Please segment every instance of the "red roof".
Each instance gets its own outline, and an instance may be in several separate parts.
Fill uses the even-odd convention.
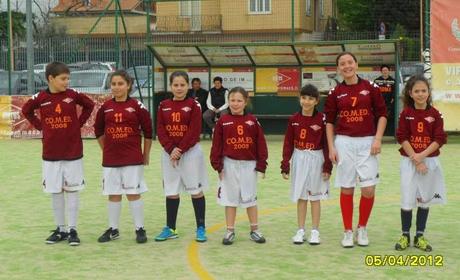
[[[59,3],[51,11],[55,13],[74,12],[101,12],[109,5],[112,0],[91,0],[87,1],[81,0],[59,0]],[[129,11],[134,10],[138,6],[142,4],[142,1],[138,0],[120,0],[121,9],[124,11]],[[114,0],[112,4],[107,11],[114,11],[116,6],[115,2]],[[85,6],[84,2],[89,2],[89,4]]]

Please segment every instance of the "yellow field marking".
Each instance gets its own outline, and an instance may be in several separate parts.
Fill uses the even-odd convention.
[[[210,280],[214,279],[211,274],[207,271],[200,261],[199,254],[199,243],[193,240],[190,243],[187,250],[188,260],[191,269],[195,272],[199,279]],[[263,216],[270,215],[276,213],[280,213],[291,210],[296,209],[296,204],[292,203],[294,204],[277,208],[273,208],[269,209],[259,210],[259,216]],[[391,196],[387,196],[381,197],[376,196],[376,200],[380,203],[385,203],[394,202],[399,203],[399,195],[395,195]],[[207,228],[207,233],[211,234],[216,232],[227,225],[224,223],[219,223]],[[321,202],[321,206],[329,206],[337,204],[338,197],[327,200]],[[236,219],[238,220],[247,218],[246,214],[237,215]],[[358,193],[355,197],[355,200],[360,197]],[[455,195],[449,198],[459,198]]]

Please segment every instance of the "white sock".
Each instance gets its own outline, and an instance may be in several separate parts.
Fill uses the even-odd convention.
[[[54,216],[55,222],[57,226],[58,228],[59,226],[59,231],[64,232],[66,231],[65,222],[65,206],[64,193],[62,192],[60,193],[53,193],[52,196],[52,205]]]
[[[68,226],[70,232],[70,229],[76,229],[79,210],[80,199],[79,198],[79,194],[78,190],[73,192],[67,192],[67,202],[68,222]]]
[[[118,229],[119,225],[119,220],[121,212],[121,201],[117,202],[109,201],[108,204],[108,208],[109,226],[113,229]]]
[[[131,210],[131,212],[136,230],[137,230],[144,227],[144,204],[143,200],[139,199],[134,201],[129,201],[129,205]]]

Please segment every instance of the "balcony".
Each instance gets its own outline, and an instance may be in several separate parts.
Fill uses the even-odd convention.
[[[222,33],[222,15],[193,15],[191,16],[157,16],[155,26],[154,33],[217,33]]]

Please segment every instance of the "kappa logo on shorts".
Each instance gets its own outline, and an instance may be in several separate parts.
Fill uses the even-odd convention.
[[[366,96],[367,95],[370,93],[368,90],[362,90],[359,94]]]
[[[65,102],[69,104],[70,103],[74,101],[74,99],[69,97],[66,98],[62,101]]]
[[[217,196],[220,200],[221,196],[221,187],[219,187],[218,190]]]
[[[135,112],[136,110],[134,108],[130,107],[126,108],[125,109],[125,110],[131,113]]]
[[[188,112],[192,110],[190,107],[186,106],[187,107],[183,107],[181,110],[185,111],[183,112]]]
[[[434,118],[430,116],[425,118],[424,119],[429,123],[431,123],[435,121],[435,118]]]
[[[433,199],[442,199],[441,195],[437,193],[435,193],[433,197]]]
[[[321,127],[315,124],[316,125],[311,125],[310,127],[315,131],[317,131],[321,129]]]
[[[253,121],[249,120],[244,123],[249,124],[247,125],[251,126],[255,124]]]

